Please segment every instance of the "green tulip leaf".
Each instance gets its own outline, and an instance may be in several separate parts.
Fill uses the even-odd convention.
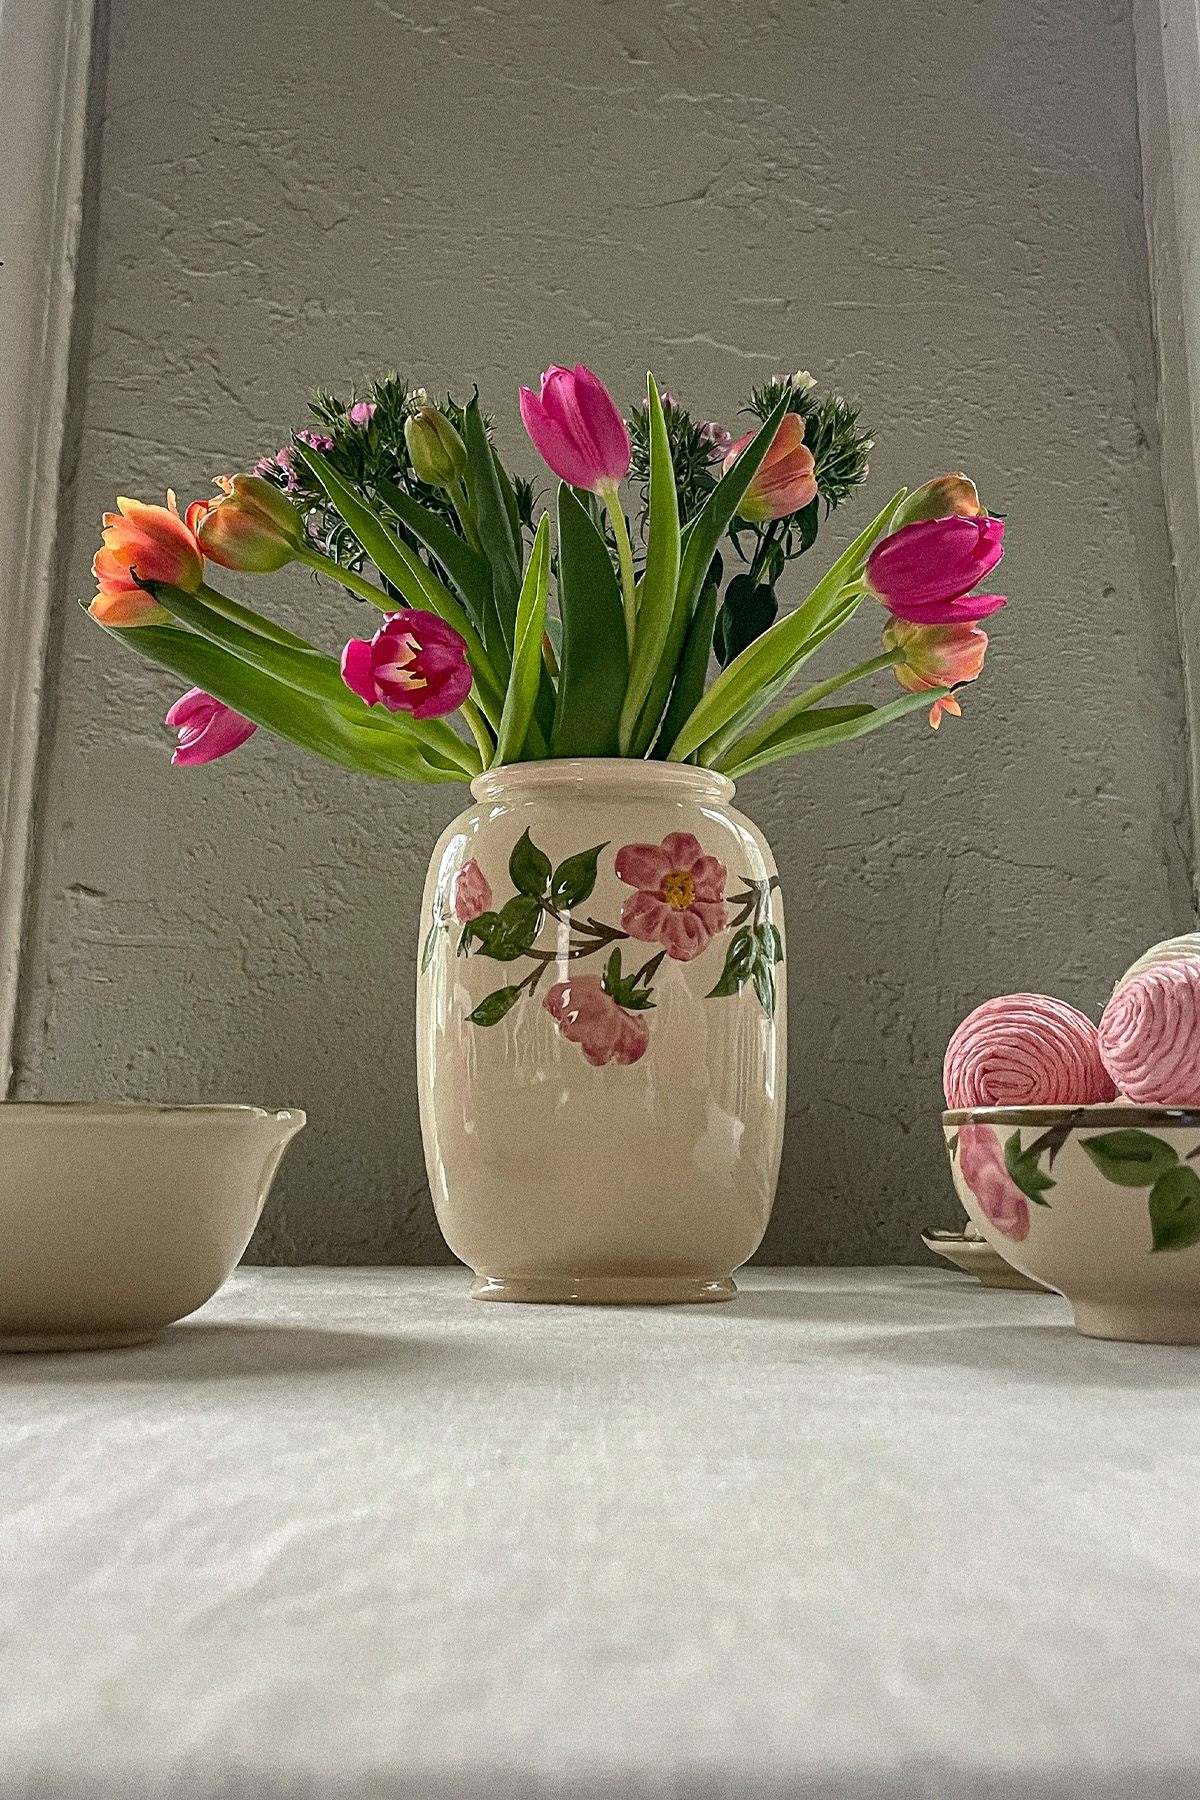
[[[493,616],[502,638],[505,662],[514,654],[522,559],[519,529],[515,531],[478,401],[476,395],[464,411],[462,433],[468,456],[468,483],[476,514],[476,526],[482,551],[490,566]],[[489,652],[501,661],[501,646],[492,642],[485,629]]]
[[[736,742],[717,764],[722,772],[735,779],[749,771],[793,755],[855,740],[918,709],[930,706],[933,701],[949,692],[948,687],[907,694],[883,707],[857,706],[811,708],[800,714],[752,756],[739,756]]]
[[[486,996],[467,1016],[468,1022],[485,1027],[493,1026],[501,1022],[520,997],[522,990],[517,986],[508,986],[495,990]]]
[[[721,673],[698,704],[670,751],[670,760],[683,760],[736,718],[750,719],[766,707],[811,651],[829,617],[845,605],[845,590],[860,582],[868,558],[877,539],[885,534],[905,490],[900,491],[843,553],[796,611],[779,620],[747,647]]]
[[[678,587],[666,643],[633,736],[630,752],[643,756],[653,742],[672,689],[693,616],[719,544],[737,508],[772,443],[790,402],[785,394],[727,474],[723,476],[681,536],[681,560]],[[668,754],[673,760],[684,760],[690,749],[677,756],[675,747],[669,747]]]
[[[509,861],[509,873],[514,885],[520,893],[540,898],[545,895],[550,882],[552,866],[549,858],[533,844],[529,830],[526,829],[512,851]]]
[[[548,591],[549,565],[549,515],[542,515],[517,605],[514,649],[507,691],[505,695],[493,767],[520,760],[534,721],[534,712],[543,670],[542,646]],[[544,755],[545,745],[541,738],[541,750]]]
[[[702,696],[706,684],[720,594],[720,577],[705,586],[692,619],[662,727],[652,752],[654,758],[664,760],[678,732]]]
[[[778,601],[772,586],[755,582],[749,574],[736,576],[731,580],[715,624],[713,648],[722,669],[773,624],[778,613]]]
[[[629,666],[620,588],[612,562],[599,529],[566,482],[560,483],[557,502],[558,546],[557,598],[561,621],[560,678],[550,746],[555,757],[614,756],[619,755],[619,722],[626,691]]]
[[[1186,1249],[1200,1243],[1200,1177],[1193,1169],[1180,1165],[1166,1169],[1156,1180],[1149,1195],[1149,1212],[1152,1231],[1152,1250],[1156,1252]]]
[[[665,652],[679,593],[681,557],[678,499],[670,443],[657,387],[651,374],[647,380],[650,450],[649,527],[645,570],[638,589],[639,602],[629,680],[620,719],[621,753],[627,753]]]
[[[1104,1177],[1115,1185],[1136,1188],[1153,1186],[1159,1178],[1178,1164],[1177,1152],[1169,1142],[1144,1131],[1133,1129],[1123,1129],[1079,1140],[1080,1146]]]
[[[432,783],[466,781],[467,773],[459,766],[449,766],[404,732],[390,730],[387,721],[354,723],[344,712],[257,669],[197,633],[164,625],[147,627],[103,627],[110,636],[278,736],[341,767],[360,773]]]
[[[482,630],[491,594],[490,568],[484,557],[477,552],[443,519],[383,478],[378,478],[375,483],[377,495],[389,509],[443,567],[476,628]]]

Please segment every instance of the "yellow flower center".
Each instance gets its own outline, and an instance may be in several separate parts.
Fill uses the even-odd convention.
[[[694,884],[691,874],[683,870],[674,870],[669,873],[663,882],[661,891],[663,900],[675,910],[684,910],[692,905],[694,898]]]

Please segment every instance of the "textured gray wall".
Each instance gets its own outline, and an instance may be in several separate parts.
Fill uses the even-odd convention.
[[[918,1228],[955,1218],[937,1130],[940,1049],[962,1012],[998,990],[1042,987],[1095,1011],[1128,957],[1191,919],[1182,699],[1157,457],[1129,13],[1102,0],[696,1],[597,0],[208,4],[115,0],[98,192],[94,297],[77,480],[71,490],[19,1053],[21,1095],[278,1100],[310,1110],[251,1253],[262,1260],[417,1261],[443,1258],[421,1163],[410,1040],[418,893],[429,845],[466,795],[355,781],[264,737],[206,772],[171,771],[160,718],[179,685],[114,647],[77,613],[102,508],[118,490],[151,498],[170,482],[186,497],[284,439],[311,384],[341,385],[390,365],[433,387],[478,378],[512,456],[535,472],[516,422],[516,387],[552,360],[586,359],[631,399],[647,367],[703,413],[728,419],[751,381],[804,364],[862,397],[880,438],[858,523],[896,484],[965,465],[1011,526],[1005,592],[985,679],[935,738],[921,723],[745,780],[740,801],[775,842],[789,914],[793,1018],[790,1124],[769,1259],[840,1262],[919,1259]],[[346,635],[354,609],[307,578],[282,576],[269,597],[331,646]],[[812,560],[819,567],[851,522],[839,520]]]

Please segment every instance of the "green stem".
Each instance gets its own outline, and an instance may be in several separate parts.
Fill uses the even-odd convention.
[[[303,549],[297,552],[296,559],[320,573],[327,575],[361,598],[370,602],[389,614],[403,609],[391,596],[353,570],[314,550]]]
[[[485,717],[474,701],[469,697],[461,703],[460,709],[469,727],[477,745],[484,769],[489,768],[495,749],[495,742],[489,730]]]
[[[898,648],[881,654],[851,669],[804,690],[786,709],[792,714],[805,710],[849,683],[904,662],[906,657],[903,649]]]
[[[482,548],[478,533],[476,517],[464,484],[461,479],[448,486],[447,491],[468,543],[477,552],[482,554]]]
[[[905,652],[897,648],[881,654],[805,690],[785,706],[766,716],[758,726],[733,741],[723,740],[719,733],[710,745],[701,746],[700,759],[706,766],[715,766],[723,771],[750,758],[769,740],[793,719],[845,685],[904,662]]]
[[[625,519],[619,500],[617,483],[609,483],[599,490],[616,540],[619,564],[628,653],[632,660],[637,616],[637,605],[632,550]]]
[[[758,549],[755,554],[750,571],[751,579],[757,584],[767,562],[776,535],[776,521],[771,521],[760,539]]]

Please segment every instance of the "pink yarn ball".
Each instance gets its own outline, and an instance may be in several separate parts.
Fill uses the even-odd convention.
[[[1097,1027],[1086,1016],[1064,1002],[1038,993],[998,996],[975,1009],[958,1027],[947,1046],[943,1074],[946,1103],[950,1109],[983,1106],[1099,1104],[1116,1098],[1116,1090],[1101,1059]]]
[[[1124,1096],[1137,1103],[1151,1105],[1200,1105],[1200,961],[1190,958],[1162,962],[1127,981],[1111,999],[1101,1019],[1099,1039],[1103,1062]]]

